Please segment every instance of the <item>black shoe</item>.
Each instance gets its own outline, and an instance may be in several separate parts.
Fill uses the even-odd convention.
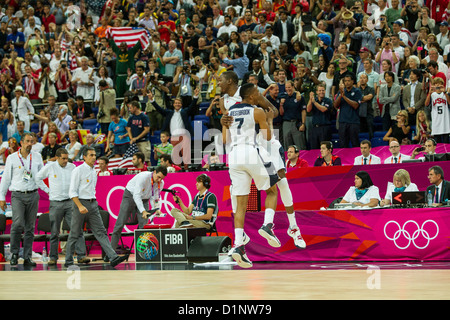
[[[18,264],[18,254],[12,254],[11,260],[10,261],[10,265],[14,266]]]
[[[67,261],[69,262],[65,262],[64,267],[68,268],[69,267],[73,266],[74,264],[74,262],[72,261]]]
[[[28,258],[24,259],[24,266],[30,266],[35,267],[36,265],[36,264],[31,258]]]
[[[112,267],[116,267],[119,264],[126,260],[127,261],[128,261],[129,255],[130,254],[127,254],[123,256],[118,256],[112,260],[111,260],[110,264]]]

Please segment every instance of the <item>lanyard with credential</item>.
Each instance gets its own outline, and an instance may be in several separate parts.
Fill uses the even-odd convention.
[[[398,163],[402,162],[401,161],[401,153],[398,158],[397,164]],[[391,163],[394,163],[394,158],[396,157],[392,157],[391,159]]]
[[[29,174],[31,173],[32,161],[32,154],[30,154],[29,170],[27,173]],[[19,148],[18,153],[19,161],[20,159],[22,165],[24,168],[25,170],[25,165],[20,154],[20,149]]]
[[[196,207],[197,211],[200,211],[200,208],[203,207],[203,203],[205,199],[209,192],[206,192],[202,198],[202,201],[199,208],[198,204],[198,200],[199,202],[200,194],[198,198],[197,196],[196,206],[195,209]]]
[[[369,159],[369,164],[368,162],[369,166],[371,164],[372,156],[370,156]],[[364,156],[361,160],[361,165],[365,164],[364,163],[364,158],[365,160]]]

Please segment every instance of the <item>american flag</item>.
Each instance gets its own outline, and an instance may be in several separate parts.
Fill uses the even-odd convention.
[[[143,49],[146,49],[150,43],[149,39],[149,35],[145,29],[140,27],[112,27],[107,29],[106,36],[108,38],[112,38],[118,47],[122,42],[126,42],[128,47],[129,48],[133,47],[139,40]]]
[[[121,157],[119,158],[111,158],[109,161],[108,166],[108,170],[112,170],[111,171],[116,168],[125,168],[130,169],[135,168],[132,162],[132,157],[123,158]],[[94,168],[97,172],[99,170],[99,166],[97,162],[94,167]]]

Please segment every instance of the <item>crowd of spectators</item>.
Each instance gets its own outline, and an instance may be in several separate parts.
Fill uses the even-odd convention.
[[[332,132],[339,133],[339,147],[359,147],[361,132],[367,132],[370,140],[374,137],[374,118],[381,118],[385,144],[395,140],[401,144],[422,143],[432,136],[438,142],[449,143],[450,123],[447,99],[450,88],[449,54],[450,48],[449,18],[450,4],[447,0],[368,1],[354,0],[255,0],[85,0],[77,1],[55,0],[1,1],[0,26],[0,94],[1,98],[0,125],[3,143],[15,135],[31,130],[32,122],[39,122],[37,137],[44,146],[66,145],[79,151],[75,135],[70,135],[71,130],[82,129],[84,121],[97,119],[101,132],[108,136],[106,151],[109,156],[121,156],[126,153],[126,146],[135,142],[149,163],[151,149],[156,161],[167,151],[166,146],[175,129],[185,129],[192,133],[191,122],[198,113],[200,102],[210,103],[206,114],[210,119],[208,126],[220,129],[220,111],[215,106],[220,90],[218,83],[220,74],[227,70],[235,71],[242,83],[253,82],[280,111],[273,123],[285,151],[293,144],[300,150],[321,148],[321,141],[332,141]],[[108,34],[108,29],[114,27],[146,28],[150,44],[145,49],[139,42],[132,47],[116,43]],[[164,130],[164,141],[157,148],[149,142],[149,137]],[[323,152],[334,147],[326,143]],[[436,100],[442,104],[434,109]]]

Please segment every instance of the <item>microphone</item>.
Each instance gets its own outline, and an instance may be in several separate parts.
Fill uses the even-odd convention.
[[[166,189],[164,188],[160,191],[167,192],[168,192],[175,196],[178,192],[179,193],[178,191],[170,189]]]

